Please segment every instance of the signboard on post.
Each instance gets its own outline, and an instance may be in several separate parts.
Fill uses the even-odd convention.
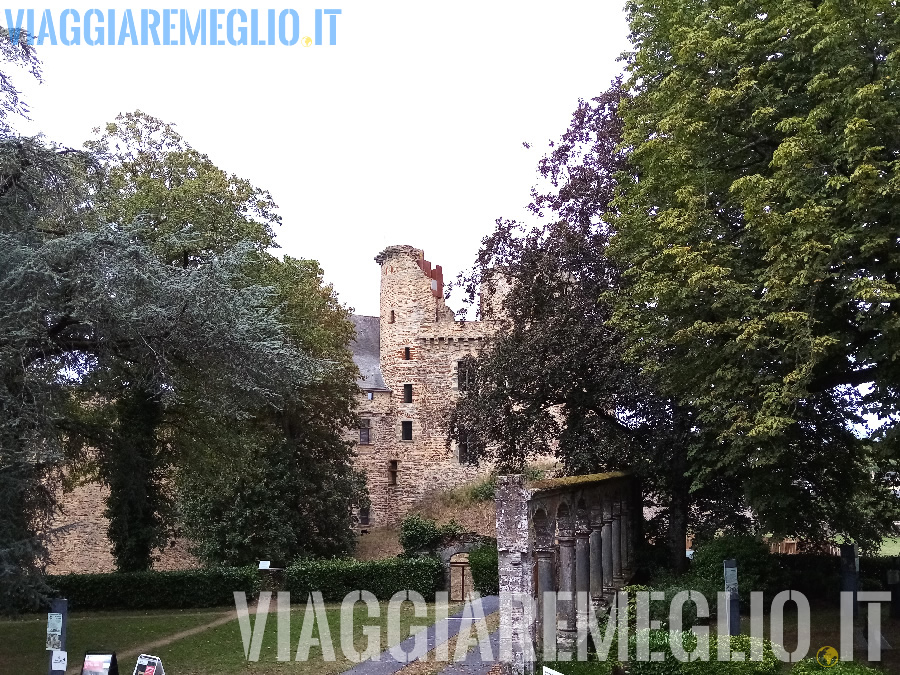
[[[161,659],[159,657],[143,654],[141,654],[138,659],[132,675],[165,675]]]

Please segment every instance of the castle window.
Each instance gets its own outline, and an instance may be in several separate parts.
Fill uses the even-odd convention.
[[[358,513],[359,523],[362,526],[368,526],[370,523],[370,508],[360,508]]]
[[[391,309],[390,314],[389,323],[394,323],[395,321],[395,311]]]
[[[412,421],[401,421],[401,427],[402,431],[401,440],[408,441],[413,440],[412,425]]]
[[[367,445],[371,444],[371,419],[362,419],[360,423],[359,434],[359,445]]]
[[[459,464],[468,464],[470,460],[470,452],[474,438],[473,434],[463,428],[459,432],[459,438],[457,444],[457,457]]]
[[[388,475],[388,485],[397,485],[397,481],[399,470],[399,464],[398,460],[390,460],[389,464]]]
[[[457,364],[457,380],[458,390],[461,392],[467,391],[474,382],[474,368],[473,359],[468,358],[460,361]]]
[[[371,392],[366,392],[366,396],[367,400],[373,400],[374,398],[374,392],[373,392],[369,391]]]
[[[404,403],[412,403],[413,397],[413,384],[404,384]]]
[[[410,347],[405,347],[404,350],[404,360],[410,360],[411,358],[411,351]]]

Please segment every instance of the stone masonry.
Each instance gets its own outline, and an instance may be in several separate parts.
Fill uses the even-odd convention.
[[[475,477],[487,469],[469,466],[465,461],[465,451],[454,444],[448,447],[445,416],[459,392],[458,364],[467,354],[475,355],[495,328],[493,321],[457,321],[454,313],[445,303],[443,295],[443,270],[425,259],[423,251],[407,245],[389,246],[374,259],[381,266],[380,317],[353,317],[359,332],[353,355],[362,373],[359,413],[369,426],[368,443],[362,442],[358,447],[357,466],[366,471],[372,505],[368,517],[361,517],[363,525],[379,526],[396,524],[416,501],[430,491],[452,488]],[[411,438],[403,440],[404,421],[411,430]],[[364,430],[359,439],[366,440]],[[377,339],[373,334],[377,325]]]

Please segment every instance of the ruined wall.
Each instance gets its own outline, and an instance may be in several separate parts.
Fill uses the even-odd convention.
[[[110,542],[107,537],[108,520],[103,516],[108,489],[96,483],[78,486],[60,496],[62,510],[51,523],[49,574],[112,572],[115,568]],[[161,570],[189,569],[199,567],[199,563],[188,551],[188,543],[181,539],[163,549],[154,552],[154,569]]]

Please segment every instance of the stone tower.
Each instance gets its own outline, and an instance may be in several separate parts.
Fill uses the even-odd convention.
[[[378,373],[372,370],[374,342],[370,336],[367,356],[358,338],[353,353],[365,377],[359,384],[364,393],[359,405],[364,428],[360,430],[357,465],[366,471],[372,504],[370,512],[362,515],[363,524],[383,525],[396,523],[427,491],[450,488],[478,476],[479,470],[466,464],[466,448],[447,444],[446,414],[459,392],[458,362],[467,355],[476,353],[492,327],[491,323],[458,321],[443,299],[443,270],[426,260],[422,250],[407,245],[389,246],[375,258],[381,269],[380,317],[354,317],[359,334],[361,327],[378,325]],[[362,363],[369,363],[368,375],[363,368]]]

